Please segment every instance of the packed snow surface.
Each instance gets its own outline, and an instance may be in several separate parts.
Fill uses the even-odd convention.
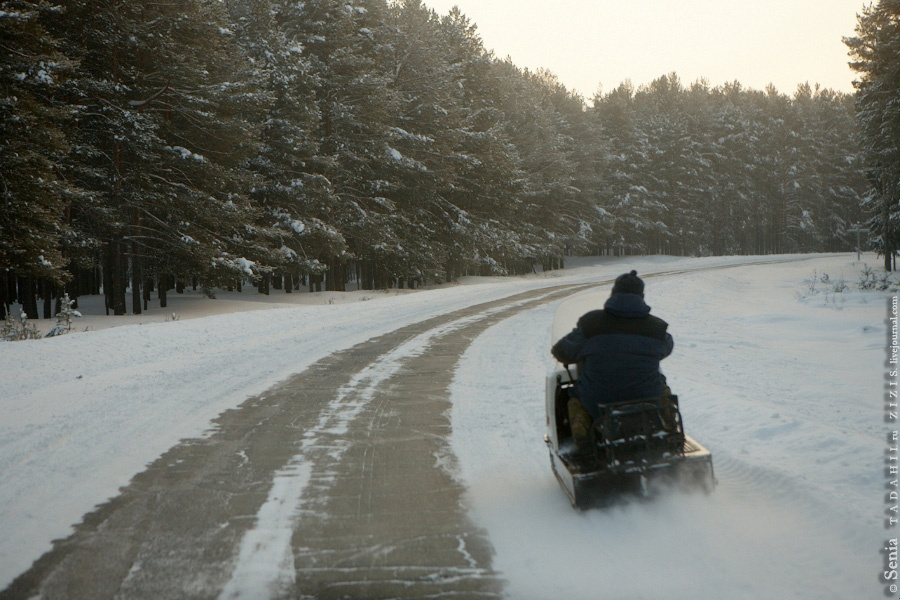
[[[472,518],[487,531],[512,598],[630,598],[862,598],[883,591],[884,544],[897,533],[884,527],[887,511],[885,382],[891,293],[855,290],[862,264],[852,255],[825,255],[774,264],[676,274],[647,279],[647,301],[669,324],[677,346],[663,367],[681,402],[687,431],[713,452],[719,487],[711,497],[679,495],[603,511],[575,512],[554,479],[544,444],[544,376],[554,365],[548,353],[556,302],[502,321],[476,339],[459,364],[452,391],[454,473],[466,483]],[[89,299],[82,300],[76,334],[0,346],[0,590],[95,506],[116,494],[119,487],[181,439],[205,435],[214,417],[332,353],[400,327],[460,308],[542,287],[606,280],[634,267],[640,275],[792,257],[749,257],[698,259],[649,257],[571,261],[566,270],[518,278],[469,278],[461,284],[420,291],[305,294],[222,294],[214,301],[195,293],[170,296],[170,308],[124,317],[91,316]],[[302,485],[307,464],[293,462],[275,485]],[[293,580],[289,562],[278,555],[268,580]],[[258,517],[278,523],[285,513],[267,503]],[[388,356],[363,377],[379,377],[378,369],[393,370],[397,357]],[[238,571],[260,559],[249,551],[238,559]],[[843,277],[851,289],[836,293],[832,284]],[[428,351],[424,340],[409,351]]]

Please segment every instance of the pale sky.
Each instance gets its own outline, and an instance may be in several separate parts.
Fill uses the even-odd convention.
[[[443,16],[455,5],[475,24],[486,48],[502,59],[509,55],[515,65],[535,70],[541,66],[552,71],[567,88],[579,92],[589,101],[600,85],[606,93],[628,78],[638,87],[674,70],[686,86],[704,76],[713,87],[736,79],[748,88],[762,90],[771,82],[781,92],[791,96],[800,82],[819,83],[822,87],[850,93],[855,73],[849,69],[847,51],[841,37],[855,35],[856,16],[867,2],[860,0],[422,0]]]

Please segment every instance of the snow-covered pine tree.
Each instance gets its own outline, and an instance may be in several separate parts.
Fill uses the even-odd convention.
[[[685,146],[680,164],[681,169],[680,176],[685,181],[681,188],[675,187],[675,193],[681,196],[681,209],[676,211],[673,230],[676,240],[671,249],[672,254],[691,255],[710,255],[716,239],[716,229],[708,222],[711,215],[718,212],[715,199],[712,193],[718,180],[714,167],[713,155],[716,142],[715,133],[715,121],[713,117],[714,97],[713,91],[706,79],[700,79],[684,89],[682,93],[681,125],[685,134]]]
[[[900,245],[900,143],[900,104],[897,99],[900,92],[900,0],[880,0],[864,7],[858,17],[856,36],[844,39],[852,58],[851,67],[860,74],[860,79],[854,82],[857,91],[856,102],[871,189],[865,205],[872,211],[871,227],[878,233],[877,243],[883,255],[886,270],[894,269],[893,258]]]
[[[603,209],[602,194],[607,182],[603,179],[610,159],[610,147],[596,114],[587,108],[583,97],[567,90],[563,85],[549,85],[543,90],[561,117],[562,136],[570,140],[571,150],[569,157],[573,167],[571,184],[575,190],[568,207],[564,207],[561,217],[565,219],[570,232],[565,242],[567,253],[579,255],[597,254],[605,250],[605,243],[613,224],[611,215]],[[546,82],[553,82],[555,78],[548,75]]]
[[[232,0],[227,3],[237,41],[246,53],[257,88],[257,93],[264,105],[258,153],[250,159],[249,168],[255,175],[249,195],[258,209],[257,231],[270,237],[271,252],[264,262],[260,291],[268,291],[268,279],[272,276],[284,282],[281,286],[289,293],[303,278],[321,275],[325,269],[320,257],[341,254],[346,245],[340,232],[323,220],[337,201],[328,179],[322,175],[315,132],[320,121],[314,93],[316,80],[308,61],[304,56],[305,48],[285,27],[289,27],[295,3],[278,0],[258,2]]]
[[[589,238],[591,224],[596,217],[583,195],[583,191],[574,185],[579,168],[575,129],[584,109],[581,98],[570,93],[551,72],[541,69],[534,73],[522,71],[521,92],[516,102],[519,106],[515,130],[510,136],[519,150],[528,186],[523,198],[529,204],[537,235],[535,242],[539,248],[537,256],[546,270],[555,268],[569,250],[578,247],[583,251]],[[599,147],[602,152],[602,141],[595,140]],[[517,138],[518,134],[527,133],[523,138]]]
[[[519,156],[509,138],[502,108],[493,56],[484,48],[476,27],[457,7],[440,19],[442,47],[448,63],[449,95],[446,118],[451,170],[446,171],[441,198],[445,201],[433,208],[438,221],[435,233],[445,250],[443,269],[444,277],[449,280],[470,269],[509,270],[503,264],[523,259],[526,254],[519,232],[509,226],[515,217],[517,192],[521,189],[523,180],[519,171]]]
[[[662,219],[666,209],[659,199],[648,187],[648,175],[654,153],[662,150],[655,150],[656,138],[651,135],[654,113],[637,100],[636,92],[629,82],[625,82],[605,96],[594,99],[594,107],[611,147],[611,157],[606,178],[608,188],[605,193],[605,210],[613,216],[614,232],[608,246],[616,252],[629,254],[652,252],[655,243],[665,235]]]
[[[67,293],[60,299],[60,308],[56,315],[56,325],[49,330],[45,337],[53,337],[66,334],[70,332],[73,319],[82,316],[81,313],[73,308],[75,301],[70,299]]]
[[[864,189],[864,181],[860,168],[860,153],[854,141],[859,138],[851,104],[845,95],[802,84],[794,94],[792,106],[798,126],[797,135],[798,157],[794,165],[797,175],[787,208],[787,238],[790,251],[812,251],[825,248],[845,247],[854,242],[846,231],[859,216],[860,197],[857,190]]]
[[[641,112],[647,143],[647,171],[639,185],[647,190],[653,201],[662,208],[650,231],[651,252],[662,252],[674,254],[689,254],[700,253],[711,243],[704,231],[705,209],[709,201],[708,191],[711,182],[710,163],[706,155],[710,144],[706,101],[709,93],[708,85],[701,80],[686,90],[676,73],[671,73],[653,81],[639,90],[636,96],[637,109]]]
[[[58,284],[68,279],[67,261],[61,249],[69,232],[67,224],[67,204],[79,191],[61,176],[59,165],[67,150],[69,141],[66,132],[72,123],[70,111],[58,99],[60,88],[75,66],[72,60],[62,52],[61,46],[42,25],[42,17],[58,18],[56,7],[46,2],[4,1],[0,3],[0,272],[0,319],[5,316],[8,305],[15,299],[7,297],[8,278],[22,277],[45,279]],[[22,299],[33,304],[33,299]]]
[[[159,291],[164,294],[175,272],[215,280],[241,273],[261,249],[247,225],[253,222],[253,212],[246,197],[247,179],[241,167],[255,150],[257,139],[252,121],[258,107],[248,70],[236,45],[222,5],[197,0],[176,5],[105,0],[89,3],[66,2],[66,17],[51,24],[72,48],[78,48],[80,67],[76,84],[71,86],[71,103],[79,107],[76,143],[69,176],[92,192],[91,201],[72,207],[78,227],[103,240],[102,257],[109,277],[105,284],[110,307],[118,314],[125,313],[126,270],[160,277]],[[132,278],[132,287],[140,287],[140,275]]]
[[[388,131],[387,151],[393,159],[384,163],[378,192],[384,204],[378,216],[389,225],[400,243],[371,245],[356,248],[365,287],[375,287],[377,278],[397,279],[399,284],[415,285],[417,281],[440,278],[447,250],[445,241],[438,233],[443,227],[448,187],[455,176],[456,163],[452,155],[452,87],[457,80],[443,44],[442,33],[437,15],[419,0],[406,0],[391,5],[387,15],[389,30],[393,32],[385,54],[388,83],[397,103]]]
[[[387,3],[383,0],[311,0],[286,7],[282,12],[284,30],[290,39],[301,46],[314,76],[314,94],[320,117],[314,137],[320,152],[313,173],[327,179],[339,201],[326,206],[321,221],[342,234],[349,249],[348,253],[326,253],[316,258],[329,267],[326,283],[328,289],[342,290],[347,276],[348,259],[354,254],[379,245],[390,246],[400,243],[390,220],[384,218],[383,167],[395,158],[390,151],[390,126],[399,104],[391,88],[387,68],[392,36],[386,25]]]
[[[753,123],[745,105],[747,95],[740,83],[734,81],[712,91],[708,115],[711,130],[707,155],[711,164],[712,178],[706,220],[711,245],[709,251],[714,255],[747,253],[753,246],[753,239],[749,225],[751,221],[751,165],[758,162]]]
[[[866,187],[865,168],[859,123],[855,117],[854,96],[825,89],[817,95],[816,114],[806,128],[811,135],[819,134],[820,162],[819,190],[816,199],[816,222],[824,238],[821,248],[827,251],[841,251],[856,246],[856,235],[847,232],[866,217],[862,209],[862,200]]]
[[[401,259],[409,276],[448,279],[465,272],[506,272],[504,255],[510,234],[500,223],[511,203],[502,189],[509,187],[509,145],[500,128],[502,113],[491,105],[483,92],[493,85],[491,56],[484,50],[473,28],[457,9],[441,18],[417,0],[409,0],[394,6],[393,16],[398,35],[392,47],[392,85],[402,105],[391,130],[391,150],[395,160],[386,180],[392,184],[387,191],[395,209],[393,217],[406,233]]]

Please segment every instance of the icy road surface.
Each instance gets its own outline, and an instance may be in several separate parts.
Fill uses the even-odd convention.
[[[887,293],[811,290],[803,280],[826,273],[855,282],[860,267],[848,254],[731,269],[683,272],[761,259],[636,259],[519,280],[491,281],[345,305],[266,311],[112,330],[0,346],[3,419],[0,423],[0,585],[0,598],[264,598],[423,597],[598,598],[861,598],[883,593],[885,528],[885,433],[882,391]],[[679,496],[604,511],[574,512],[553,478],[544,445],[543,378],[549,367],[549,331],[559,299],[635,267],[644,275],[656,270],[679,273],[647,279],[647,300],[670,325],[677,347],[663,367],[680,398],[687,431],[712,450],[720,484],[713,496]],[[11,366],[37,364],[49,347],[57,360],[53,378]]]

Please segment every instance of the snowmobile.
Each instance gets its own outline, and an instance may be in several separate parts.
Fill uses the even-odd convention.
[[[715,487],[715,480],[711,453],[694,439],[685,434],[677,396],[669,394],[654,398],[622,401],[601,406],[601,414],[591,428],[591,445],[587,448],[576,449],[568,417],[569,390],[577,379],[577,367],[570,365],[555,370],[548,375],[546,387],[546,415],[548,432],[543,436],[549,451],[553,472],[574,507],[581,509],[608,505],[635,497],[651,497],[667,489],[699,489],[709,493]],[[580,315],[603,303],[602,292],[587,292],[564,301],[559,307],[554,323],[554,342],[570,331]]]

